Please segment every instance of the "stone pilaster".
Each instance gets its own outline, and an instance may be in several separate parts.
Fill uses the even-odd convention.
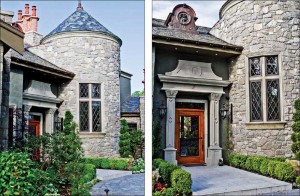
[[[45,129],[46,133],[53,133],[54,131],[54,113],[56,112],[57,108],[51,108],[46,111],[45,121],[46,119],[45,124]]]
[[[221,94],[212,93],[209,97],[210,101],[210,128],[209,132],[210,136],[210,145],[208,148],[208,154],[207,161],[206,161],[208,166],[217,166],[219,161],[222,157],[222,149],[219,145],[219,105],[220,97],[223,95]]]
[[[165,153],[165,160],[174,164],[177,164],[176,156],[175,141],[175,98],[178,92],[179,91],[166,90],[167,102],[167,106],[166,125],[166,148],[164,149]]]

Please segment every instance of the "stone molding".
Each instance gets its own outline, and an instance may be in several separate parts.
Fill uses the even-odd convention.
[[[165,93],[166,91],[166,96],[169,98],[175,98],[178,92],[179,91],[173,90],[166,90]]]
[[[280,129],[284,129],[286,124],[288,123],[283,121],[281,122],[253,122],[245,123],[247,129],[252,130],[267,130]]]
[[[44,113],[51,115],[53,115],[57,110],[57,108],[49,108],[49,110],[48,110]]]
[[[212,69],[211,67],[211,63],[207,63],[194,61],[180,60],[178,60],[178,62],[177,66],[174,70],[170,72],[166,72],[165,75],[168,76],[183,77],[192,78],[203,79],[208,80],[206,79],[215,80],[222,80],[222,78],[216,75],[215,74]]]
[[[24,107],[24,112],[30,112],[30,111],[32,107],[32,105],[23,105]]]
[[[30,80],[28,88],[23,92],[26,94],[28,94],[42,96],[52,98],[56,98],[56,96],[52,93],[51,88],[51,84],[49,83],[42,82],[34,80]]]
[[[209,96],[209,100],[210,100],[213,101],[211,100],[219,101],[222,95],[222,94],[215,93],[211,93]]]

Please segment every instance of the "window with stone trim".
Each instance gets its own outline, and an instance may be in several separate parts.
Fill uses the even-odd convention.
[[[79,86],[79,128],[81,132],[101,132],[101,84],[95,83],[80,83]]]
[[[270,56],[254,57],[248,59],[249,61],[249,90],[250,112],[250,122],[256,122],[277,121],[281,121],[280,114],[280,79],[278,55],[274,56]]]

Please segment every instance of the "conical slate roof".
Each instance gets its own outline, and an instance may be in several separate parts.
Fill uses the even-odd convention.
[[[50,36],[56,34],[63,32],[78,31],[89,31],[100,32],[107,35],[111,36],[115,38],[121,43],[121,39],[115,35],[106,28],[90,15],[85,11],[82,8],[81,10],[77,10],[73,13],[59,25],[47,35],[46,34],[45,38]]]

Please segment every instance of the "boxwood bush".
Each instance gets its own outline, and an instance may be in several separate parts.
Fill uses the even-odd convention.
[[[154,159],[153,162],[153,166],[155,169],[159,168],[160,163],[164,162],[164,160],[159,158],[158,159]]]
[[[286,162],[285,163],[285,158],[281,157],[269,158],[270,157],[258,156],[250,156],[235,154],[231,154],[229,157],[229,162],[231,166],[245,169],[252,172],[256,172],[263,175],[272,177],[281,180],[291,182],[295,179],[295,172],[293,167],[290,163]]]
[[[191,174],[186,171],[182,169],[177,169],[172,172],[171,177],[172,186],[178,193],[185,194],[189,194],[191,191],[192,183]]]
[[[171,173],[175,170],[180,168],[180,167],[171,163],[164,161],[160,163],[159,168],[159,173],[163,179],[164,179],[165,183],[170,184],[171,182]]]
[[[291,182],[292,181],[294,180],[295,172],[293,167],[290,163],[286,162],[277,162],[276,165],[274,173],[275,173],[275,177],[280,180],[287,181]]]
[[[79,162],[83,163],[92,164],[98,169],[107,169],[124,170],[128,170],[129,163],[129,159],[121,158],[84,158]]]

